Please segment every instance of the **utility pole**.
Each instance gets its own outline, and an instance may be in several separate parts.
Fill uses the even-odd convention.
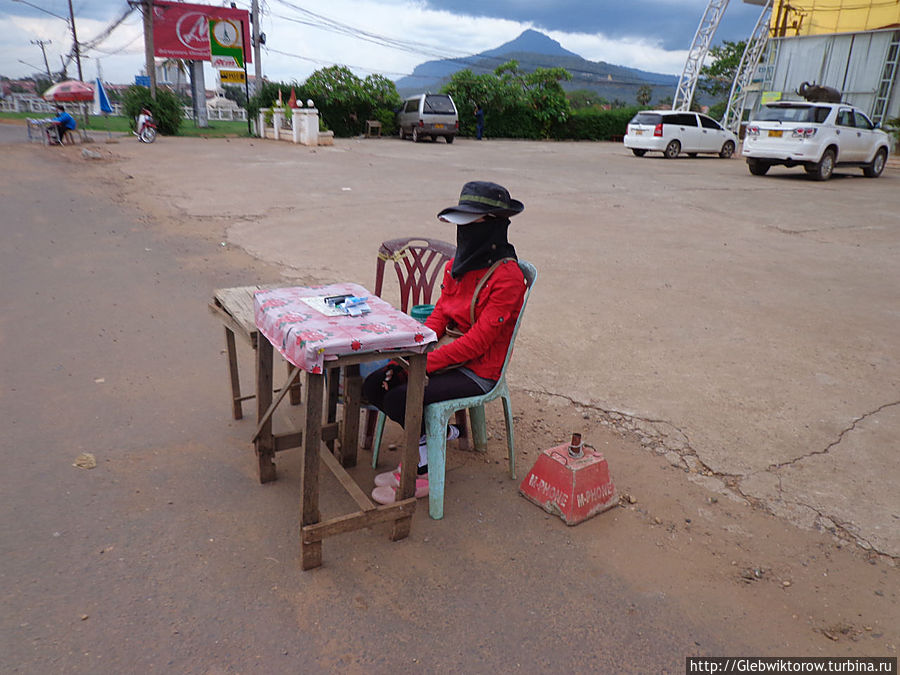
[[[252,0],[251,9],[252,35],[251,40],[254,52],[255,78],[255,82],[254,93],[257,93],[262,84],[262,72],[260,56],[260,34],[259,13],[258,0]]]
[[[45,45],[52,44],[52,40],[31,40],[31,43],[38,45],[41,49],[43,56],[44,61],[47,74],[51,84],[53,80],[50,70],[46,54]]]
[[[139,6],[143,15],[143,20],[145,51],[145,66],[150,83],[150,87],[151,97],[155,100],[157,87],[155,65],[153,35],[153,0],[129,0],[128,4],[132,7]]]
[[[72,0],[68,0],[69,11],[70,15],[70,20],[74,44],[74,53],[77,65],[79,81],[83,81],[83,76],[81,63],[79,42],[78,41],[72,4]]]

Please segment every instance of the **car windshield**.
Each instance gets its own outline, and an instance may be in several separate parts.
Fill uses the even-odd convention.
[[[423,108],[424,113],[443,114],[454,114],[455,110],[452,102],[449,96],[445,95],[427,95],[425,101]]]
[[[760,110],[757,120],[762,121],[796,122],[807,123],[823,123],[831,109],[827,107],[806,105],[806,104],[793,105],[766,106]]]
[[[653,113],[639,113],[631,120],[630,124],[650,125],[654,126],[662,122],[661,115]]]

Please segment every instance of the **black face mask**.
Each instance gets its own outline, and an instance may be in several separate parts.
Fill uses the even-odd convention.
[[[510,222],[508,218],[487,217],[484,221],[470,224],[457,226],[457,251],[451,271],[452,278],[459,279],[468,271],[488,268],[499,259],[508,257],[517,259],[514,247],[507,240],[507,232]]]

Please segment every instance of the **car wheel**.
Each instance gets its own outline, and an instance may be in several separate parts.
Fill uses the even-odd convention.
[[[666,147],[664,152],[664,156],[668,159],[672,159],[677,158],[681,150],[681,145],[679,141],[673,139]]]
[[[421,141],[421,136],[420,136],[416,127],[413,127],[412,130],[411,137],[413,142],[417,143]]]
[[[759,176],[765,175],[771,166],[767,163],[758,159],[750,158],[747,161],[749,170],[751,174]]]
[[[635,156],[639,157],[643,157],[647,151],[644,149],[631,148],[632,152]]]
[[[734,142],[729,140],[725,142],[721,149],[719,153],[719,157],[725,159],[731,158],[735,150],[735,146]]]
[[[446,142],[448,144],[452,144],[454,140],[454,136],[450,135],[451,136],[445,136]]]
[[[887,153],[886,149],[882,148],[876,154],[871,163],[863,167],[863,172],[866,177],[873,178],[880,176],[884,168],[886,161]]]
[[[819,181],[825,181],[831,178],[833,173],[835,161],[835,154],[833,149],[829,148],[823,154],[820,160],[814,167],[812,172],[810,172],[813,179]]]

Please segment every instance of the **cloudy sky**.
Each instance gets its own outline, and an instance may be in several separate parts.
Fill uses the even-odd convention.
[[[334,64],[347,65],[360,76],[375,72],[395,79],[410,72],[419,63],[440,58],[457,58],[493,48],[513,39],[530,27],[557,40],[563,47],[593,61],[603,61],[654,72],[680,74],[687,52],[709,0],[436,0],[331,0],[322,3],[305,0],[259,0],[263,13],[262,28],[268,38],[262,54],[263,74],[272,79],[302,81],[315,69]],[[67,0],[0,0],[0,75],[18,77],[45,70],[41,48],[31,41],[52,41],[45,47],[51,71],[60,70],[60,57],[71,51]],[[136,10],[81,59],[85,80],[97,77],[99,67],[106,82],[131,83],[144,64],[141,15]],[[72,0],[79,42],[92,43],[129,9],[126,0]],[[732,0],[713,42],[744,39],[751,34],[761,7]],[[250,9],[250,0],[236,0],[237,7]],[[68,68],[69,76],[78,76],[74,63]],[[207,83],[211,82],[212,70],[207,71]],[[197,3],[226,5],[221,2]]]

